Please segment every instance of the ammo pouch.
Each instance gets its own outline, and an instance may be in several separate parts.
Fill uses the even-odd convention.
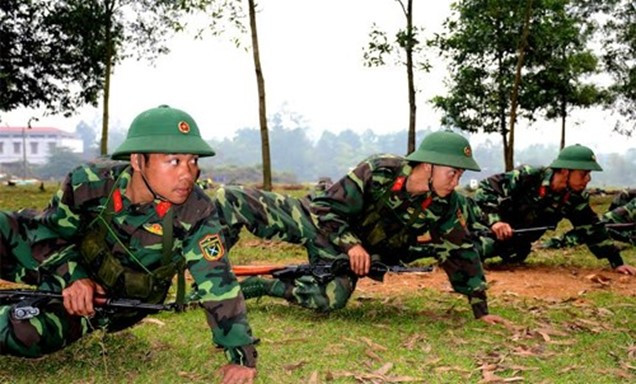
[[[88,227],[83,239],[79,245],[79,250],[85,264],[95,279],[114,295],[120,297],[138,299],[148,303],[159,303],[164,300],[175,274],[179,273],[177,299],[178,305],[182,305],[183,301],[185,280],[183,274],[185,266],[185,261],[182,257],[176,262],[172,261],[173,233],[173,212],[169,211],[164,217],[163,223],[164,231],[162,244],[163,254],[160,266],[152,271],[139,263],[143,271],[138,271],[122,265],[120,261],[112,252],[106,241],[106,237],[112,220],[113,214],[106,206]],[[124,248],[124,244],[119,244]]]
[[[178,262],[173,262],[161,266],[149,273],[136,271],[122,265],[120,261],[112,254],[105,240],[105,230],[102,223],[91,227],[81,243],[79,249],[85,263],[93,273],[94,277],[109,290],[122,297],[138,299],[151,303],[157,303],[161,301],[172,281],[174,275],[183,270],[186,262],[182,259]]]

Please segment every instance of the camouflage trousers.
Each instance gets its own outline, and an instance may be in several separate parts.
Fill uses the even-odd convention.
[[[225,187],[218,190],[214,201],[219,214],[231,228],[231,237],[235,242],[242,227],[247,229],[256,236],[265,239],[278,240],[305,246],[310,264],[331,262],[336,259],[344,258],[348,260],[348,256],[335,248],[325,235],[321,233],[313,223],[306,199],[299,199],[277,193],[262,191],[254,188],[232,187]],[[355,288],[357,279],[347,275],[343,275],[326,282],[319,282],[312,276],[303,276],[290,281],[278,280],[271,282],[272,289],[268,290],[268,295],[284,298],[290,302],[304,307],[321,311],[327,311],[344,307]]]
[[[510,263],[519,263],[525,261],[531,251],[532,239],[523,236],[519,236],[503,241],[502,241],[488,237],[479,237],[475,242],[475,247],[482,261],[491,258],[499,256],[503,262]]]
[[[130,314],[119,320],[114,320],[106,316],[98,315],[91,318],[69,315],[60,301],[51,300],[45,301],[35,299],[12,305],[0,305],[0,354],[27,357],[37,357],[59,350],[98,328],[104,328],[112,331],[122,329],[140,320],[139,314]],[[0,279],[23,284],[33,285],[44,291],[60,292],[61,288],[59,281],[42,277],[39,272],[43,256],[54,254],[53,246],[59,241],[53,239],[49,241],[32,242],[13,215],[0,212]],[[30,319],[16,319],[13,313],[15,306],[36,306],[40,310],[40,314]]]

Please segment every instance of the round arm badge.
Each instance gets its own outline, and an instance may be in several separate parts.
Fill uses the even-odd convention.
[[[215,234],[213,235],[209,234],[199,241],[199,246],[202,254],[205,259],[209,261],[214,261],[218,260],[223,257],[225,252],[219,234]]]

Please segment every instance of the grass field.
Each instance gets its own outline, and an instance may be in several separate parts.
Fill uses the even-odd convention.
[[[510,326],[489,326],[473,319],[465,298],[449,291],[439,270],[429,276],[393,277],[384,284],[371,284],[363,281],[345,309],[325,315],[290,306],[282,301],[267,298],[248,302],[249,318],[255,334],[260,339],[258,383],[492,383],[515,382],[538,383],[609,383],[634,382],[636,371],[636,278],[620,276],[610,271],[605,260],[597,260],[584,246],[565,250],[538,250],[532,254],[526,267],[508,271],[488,271],[487,277],[495,276],[490,301],[491,312],[511,320]],[[97,332],[60,352],[37,360],[0,357],[0,382],[13,383],[109,383],[132,382],[139,383],[216,382],[215,370],[225,362],[223,354],[211,344],[209,330],[201,310],[195,309],[182,314],[164,313],[152,317],[132,329],[114,334]],[[292,245],[260,241],[247,234],[231,252],[231,260],[236,264],[268,261],[279,264],[302,261],[305,257],[302,249]],[[56,188],[48,185],[45,193],[33,188],[0,188],[0,208],[43,208]],[[556,271],[550,290],[541,297],[530,293],[530,288],[542,284],[538,278],[552,269]],[[496,288],[520,275],[526,276],[520,290]],[[584,288],[579,291],[564,293],[567,287],[558,284],[567,277]],[[594,210],[604,212],[611,197],[593,197]],[[636,264],[636,251],[630,246],[621,252],[627,263]],[[556,232],[563,232],[569,225],[561,225]],[[527,278],[536,272],[537,279]]]

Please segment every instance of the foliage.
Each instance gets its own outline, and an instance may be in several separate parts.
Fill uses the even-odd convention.
[[[618,123],[615,128],[620,132],[630,135],[636,128],[636,7],[633,1],[625,0],[609,1],[609,5],[615,5],[609,9],[609,21],[604,25],[602,43],[604,50],[603,57],[607,71],[612,75],[613,79],[611,90],[613,98],[609,106],[628,119],[629,122],[627,126]]]
[[[445,33],[437,36],[432,42],[450,61],[449,94],[433,98],[433,105],[444,112],[442,120],[443,125],[470,131],[497,132],[502,135],[507,169],[512,166],[512,155],[514,148],[507,148],[514,138],[510,130],[511,96],[526,3],[513,0],[464,0],[453,3],[454,16],[444,21]],[[576,7],[567,0],[534,0],[532,4],[528,38],[518,104],[520,111],[519,116],[533,120],[537,111],[543,110],[548,118],[561,117],[563,122],[572,107],[587,107],[601,102],[604,95],[599,88],[590,83],[584,83],[583,78],[597,72],[597,57],[586,47],[595,28],[585,17],[588,11],[584,6]]]
[[[0,2],[0,75],[0,111],[9,111],[19,107],[44,108],[51,112],[62,112],[67,116],[78,107],[87,103],[95,105],[103,79],[104,65],[99,59],[105,53],[100,29],[95,28],[101,15],[93,8],[97,2],[85,2],[72,13],[63,14],[59,12],[59,3],[43,0],[16,1],[10,0]]]
[[[51,153],[48,158],[46,164],[37,168],[35,171],[38,177],[45,180],[52,179],[62,179],[73,169],[83,163],[82,155],[75,153],[66,147],[56,147]]]

